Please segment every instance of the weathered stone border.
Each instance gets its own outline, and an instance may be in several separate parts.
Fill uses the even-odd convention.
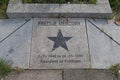
[[[38,17],[36,18],[41,17],[88,17],[103,18],[110,18],[110,17],[112,13],[111,6],[110,8],[109,1],[107,0],[97,0],[97,4],[22,4],[22,0],[10,0],[7,11],[7,14],[9,18],[27,18]]]

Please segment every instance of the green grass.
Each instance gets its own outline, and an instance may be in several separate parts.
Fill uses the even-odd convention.
[[[0,0],[0,4],[3,3],[8,3],[9,0]]]
[[[11,62],[4,59],[1,59],[0,57],[0,79],[3,78],[5,78],[12,70],[12,66],[11,68],[12,63]]]
[[[6,11],[9,0],[0,0],[0,19],[2,17],[3,18],[7,18]]]
[[[112,6],[113,11],[117,11],[120,10],[120,0],[109,0],[110,2],[111,8]]]
[[[0,4],[0,13],[3,18],[7,18],[6,10],[7,8],[7,4]]]
[[[81,3],[85,4],[89,4],[87,3],[91,4],[94,4],[98,1],[96,0],[23,0],[23,3],[60,3],[61,4],[70,2],[76,4],[83,4]]]
[[[110,69],[115,76],[118,77],[120,74],[120,64],[115,64],[117,65],[112,65],[110,68]]]
[[[114,17],[115,15],[115,20],[119,20],[120,22],[120,0],[108,0],[110,1],[110,5],[111,5],[113,12]]]

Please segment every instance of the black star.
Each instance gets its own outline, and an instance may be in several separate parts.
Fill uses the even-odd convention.
[[[68,51],[69,51],[67,45],[66,46],[66,41],[67,41],[73,37],[63,37],[62,32],[61,34],[61,30],[60,29],[57,35],[57,37],[49,37],[47,38],[53,41],[54,41],[54,45],[52,51],[53,51],[60,46],[67,50]]]

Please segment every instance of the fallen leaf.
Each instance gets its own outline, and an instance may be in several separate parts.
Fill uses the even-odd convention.
[[[118,26],[120,26],[120,21],[115,21],[115,24]]]

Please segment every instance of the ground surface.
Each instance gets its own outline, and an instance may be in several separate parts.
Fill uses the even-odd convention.
[[[35,18],[30,20],[22,19],[1,19],[0,22],[0,57],[13,61],[13,67],[19,67],[25,69],[30,69],[20,74],[15,73],[11,73],[7,80],[40,80],[81,80],[113,80],[117,80],[114,75],[112,75],[108,70],[98,70],[100,69],[107,69],[112,65],[119,63],[120,63],[120,36],[119,38],[120,32],[120,27],[115,24],[113,20],[98,19],[80,18]],[[82,70],[86,68],[97,69],[99,69],[97,70]],[[46,69],[47,70],[42,70],[42,69]],[[75,69],[79,69],[80,70],[75,70]],[[59,70],[54,70],[57,69]]]
[[[77,70],[71,70],[67,69],[69,70],[27,70],[22,73],[17,73],[13,72],[8,76],[7,80],[120,80],[119,76],[117,79],[116,76],[112,74],[109,70],[80,70],[76,69]]]
[[[61,19],[57,18],[37,18],[29,20],[21,19],[8,19],[0,20],[0,57],[13,61],[13,67],[19,66],[19,67],[27,69],[55,69],[74,68],[72,69],[81,68],[88,68],[103,69],[107,69],[112,65],[119,63],[120,63],[120,36],[119,38],[120,31],[120,27],[115,25],[115,24],[113,20],[106,21],[108,20],[100,19],[94,19],[74,18],[63,18]]]

